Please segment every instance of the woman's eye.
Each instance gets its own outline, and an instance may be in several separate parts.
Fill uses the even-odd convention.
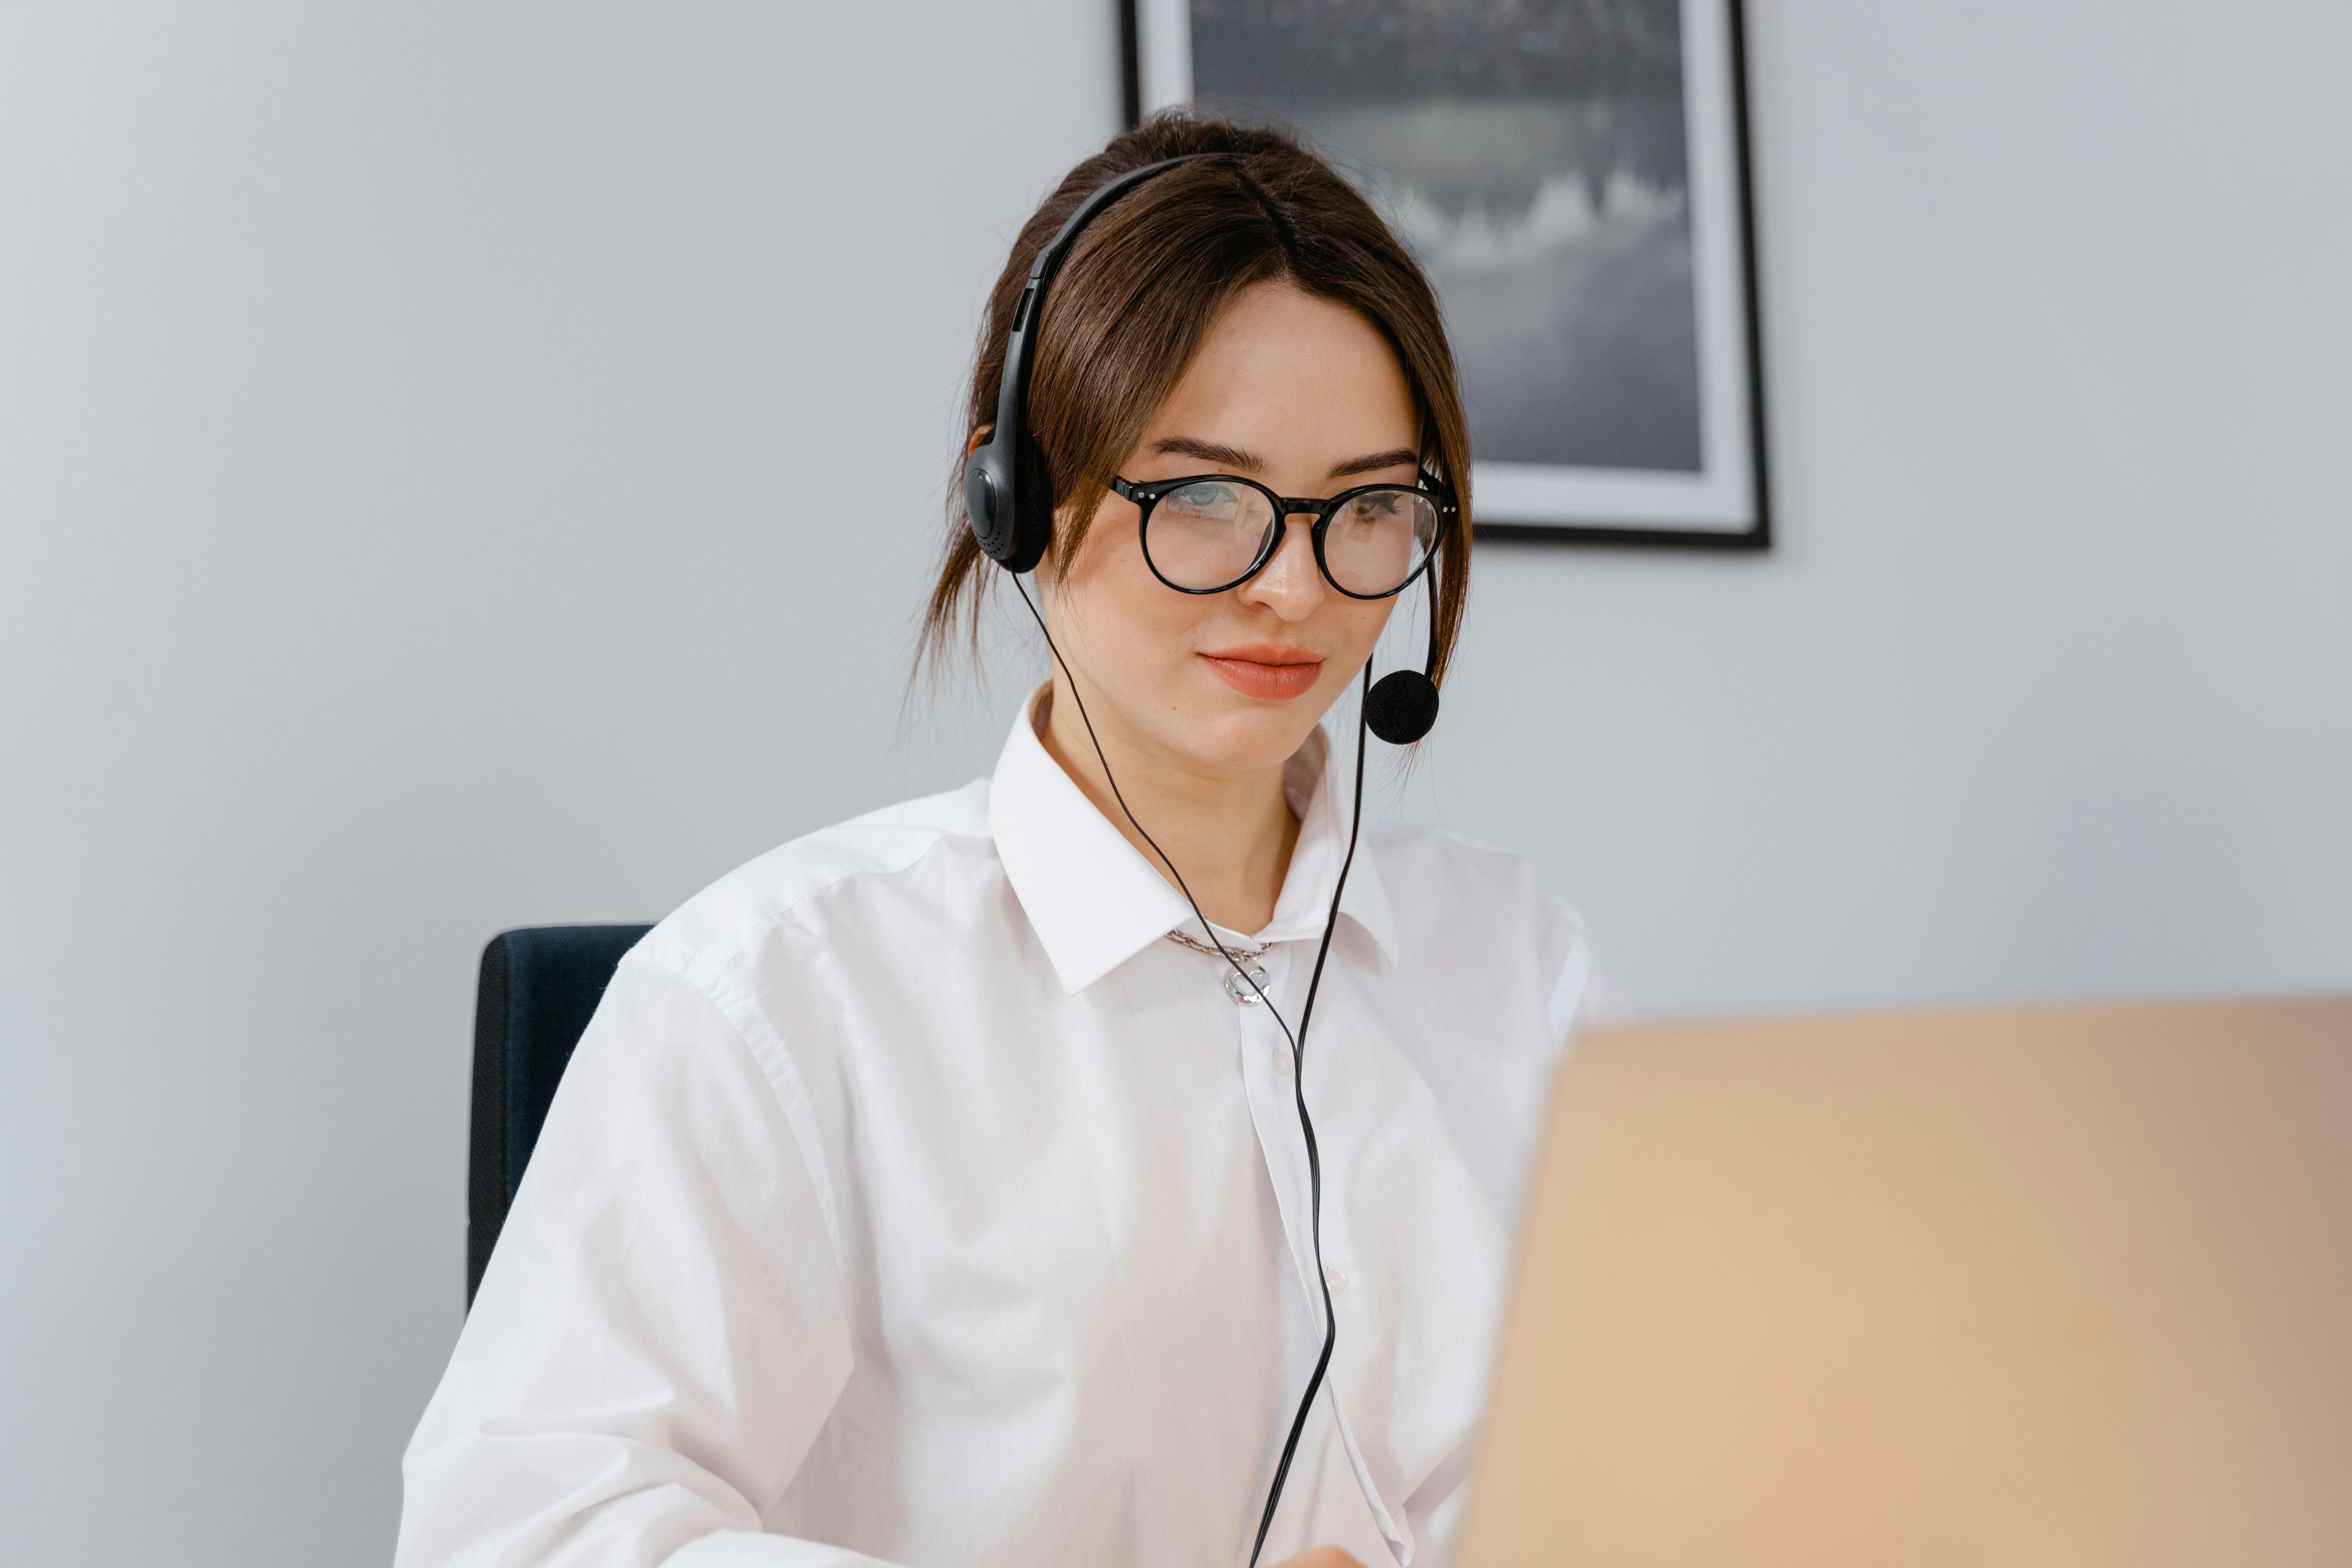
[[[1205,519],[1223,519],[1232,517],[1238,509],[1239,498],[1232,487],[1218,485],[1195,485],[1184,487],[1171,493],[1161,506],[1180,515]]]

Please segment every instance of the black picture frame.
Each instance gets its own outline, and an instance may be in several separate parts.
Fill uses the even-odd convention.
[[[1719,237],[1693,276],[1711,270],[1713,312],[1706,311],[1707,283],[1693,283],[1694,336],[1712,331],[1712,361],[1738,357],[1737,367],[1719,369],[1703,351],[1693,374],[1693,437],[1707,453],[1693,475],[1708,516],[1675,517],[1670,487],[1684,477],[1630,474],[1612,492],[1642,502],[1643,516],[1612,515],[1612,470],[1598,466],[1477,463],[1475,534],[1481,539],[1752,553],[1771,548],[1773,529],[1750,121],[1746,18],[1742,0],[1679,0],[1675,89],[1682,110],[1685,211],[1697,206],[1699,240],[1685,240],[1685,251],[1700,247],[1710,229]],[[1193,0],[1120,0],[1118,9],[1123,111],[1130,127],[1151,109],[1192,99]],[[1318,143],[1356,174],[1349,146],[1308,127]],[[1262,110],[1227,95],[1216,107],[1290,118],[1278,108]],[[1715,50],[1693,70],[1695,22]],[[1703,180],[1695,165],[1707,158],[1724,165]],[[1712,107],[1693,107],[1692,96],[1720,92]],[[1229,80],[1236,68],[1228,58],[1215,67]],[[1212,9],[1235,10],[1234,0],[1210,0]],[[1692,132],[1701,120],[1713,128],[1712,135]]]

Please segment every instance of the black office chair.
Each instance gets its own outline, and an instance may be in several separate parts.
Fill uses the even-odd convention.
[[[480,965],[475,1037],[470,1140],[467,1300],[469,1308],[544,1121],[559,1079],[623,955],[651,928],[643,924],[526,928],[502,932],[487,944]]]

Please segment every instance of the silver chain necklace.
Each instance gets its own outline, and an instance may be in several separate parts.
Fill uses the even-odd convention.
[[[1253,1006],[1262,1004],[1261,991],[1268,983],[1268,973],[1257,961],[1270,951],[1271,943],[1247,948],[1235,944],[1222,952],[1215,946],[1202,942],[1178,929],[1166,931],[1167,939],[1192,952],[1225,962],[1227,954],[1244,970],[1255,985],[1245,983],[1231,963],[1227,963],[1221,977],[1225,993],[1237,1005]]]
[[[1228,952],[1234,957],[1246,962],[1260,959],[1269,951],[1271,944],[1261,945],[1253,949],[1235,943],[1221,952],[1217,947],[1194,939],[1181,930],[1172,929],[1165,933],[1168,940],[1196,952],[1223,960]]]

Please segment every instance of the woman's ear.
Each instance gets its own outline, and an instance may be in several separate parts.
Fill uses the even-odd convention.
[[[988,440],[993,430],[993,425],[986,425],[980,427],[973,432],[968,441],[965,453],[968,459],[983,444]]]

